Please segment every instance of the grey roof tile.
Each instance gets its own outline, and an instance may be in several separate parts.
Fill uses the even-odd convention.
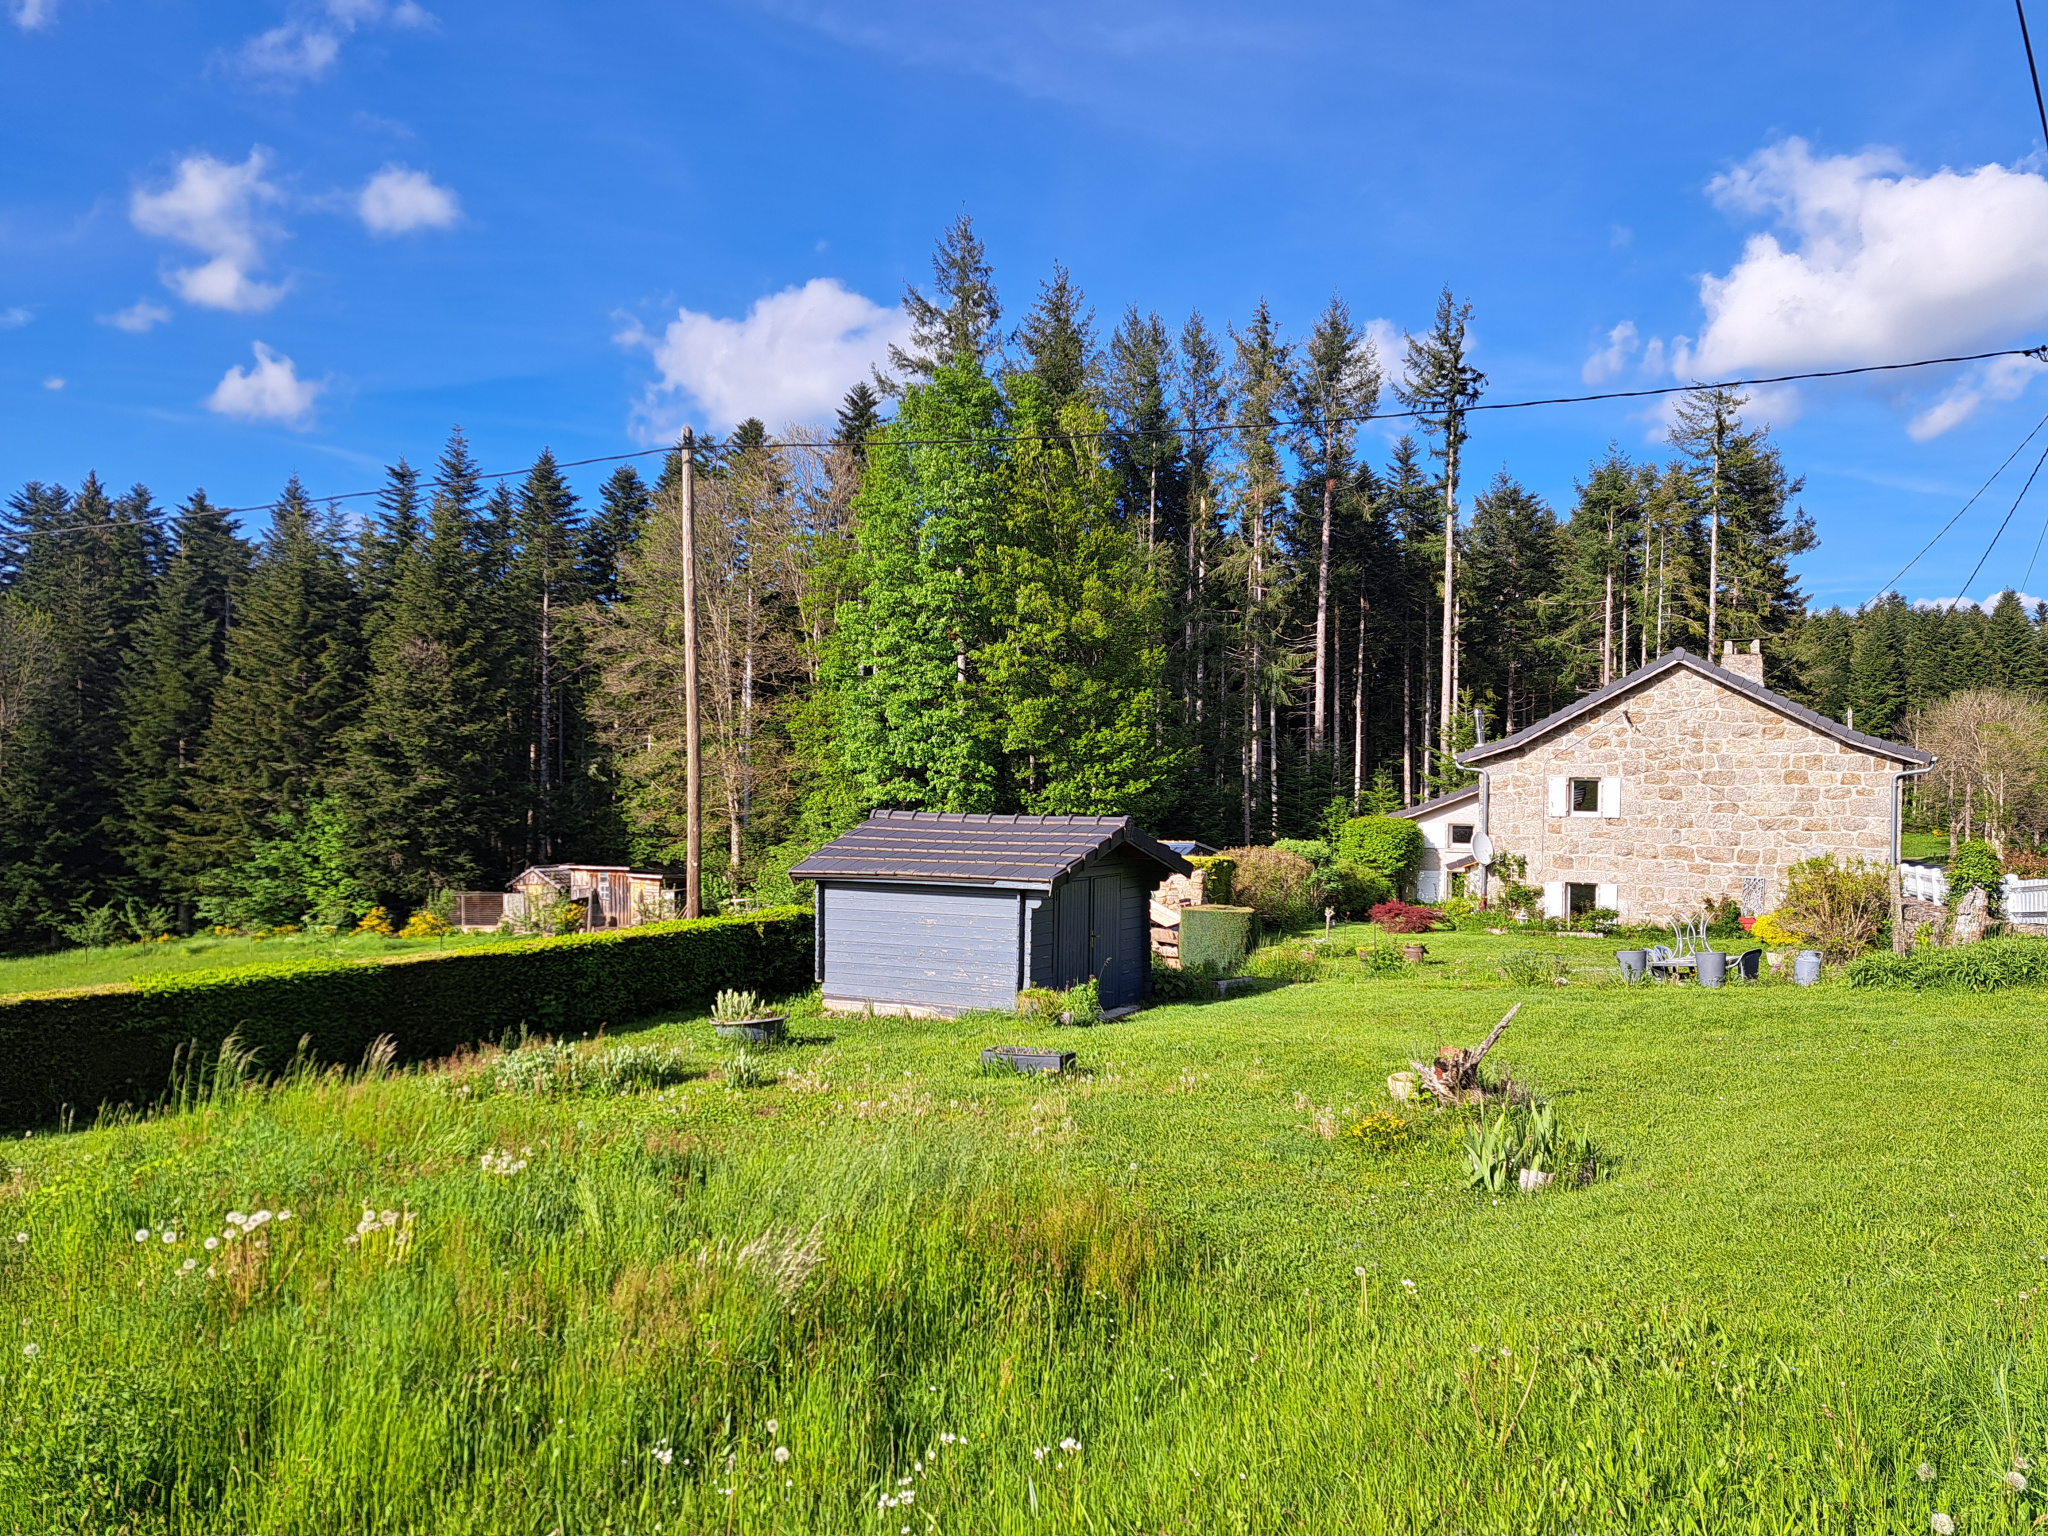
[[[1046,889],[1084,864],[1121,845],[1147,857],[1166,873],[1189,874],[1193,866],[1122,817],[987,815],[885,810],[872,813],[863,823],[806,858],[789,872],[796,878],[1038,887]]]

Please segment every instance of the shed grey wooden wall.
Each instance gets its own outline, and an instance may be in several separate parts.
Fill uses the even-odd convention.
[[[825,997],[905,1004],[949,1012],[975,1008],[1012,1009],[1019,985],[1022,908],[1019,892],[964,889],[957,887],[823,882],[819,894],[821,981]]]

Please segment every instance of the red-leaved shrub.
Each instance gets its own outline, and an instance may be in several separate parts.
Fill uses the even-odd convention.
[[[1428,906],[1412,905],[1396,900],[1388,900],[1372,907],[1369,914],[1370,920],[1387,932],[1403,934],[1421,933],[1435,930],[1443,915],[1436,909]]]

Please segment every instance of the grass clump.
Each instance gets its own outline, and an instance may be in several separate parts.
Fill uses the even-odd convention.
[[[1847,965],[1844,976],[1851,987],[1871,989],[1944,990],[1968,992],[1991,992],[2010,988],[2048,984],[2048,940],[2018,936],[1989,939],[1951,948],[1920,948],[1902,956],[1889,951],[1875,951],[1859,956]]]
[[[686,1047],[672,1044],[615,1044],[592,1047],[568,1042],[538,1041],[489,1057],[481,1072],[464,1080],[473,1092],[520,1095],[544,1100],[580,1094],[617,1095],[674,1085],[702,1075],[703,1070]]]
[[[1529,949],[1514,950],[1497,958],[1495,968],[1500,978],[1515,986],[1545,986],[1570,977],[1570,962],[1564,955]]]

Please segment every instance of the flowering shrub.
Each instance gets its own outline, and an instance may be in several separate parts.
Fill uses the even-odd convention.
[[[1344,1133],[1346,1138],[1360,1142],[1368,1151],[1381,1154],[1396,1151],[1408,1144],[1414,1134],[1414,1127],[1407,1119],[1391,1108],[1381,1107],[1353,1123]]]
[[[1887,919],[1889,910],[1889,877],[1884,867],[1856,859],[1839,861],[1831,854],[1794,863],[1787,875],[1785,900],[1777,915],[1786,927],[1821,951],[1830,963],[1849,960],[1873,943]]]
[[[1775,912],[1765,912],[1748,921],[1750,936],[1763,943],[1782,946],[1800,942],[1800,936],[1788,927]]]
[[[1407,904],[1398,900],[1390,900],[1381,903],[1371,909],[1369,916],[1372,922],[1389,933],[1412,934],[1434,931],[1442,920],[1442,914],[1433,907]]]
[[[361,918],[354,931],[358,934],[372,934],[390,936],[395,932],[388,910],[382,906],[374,906]]]
[[[450,925],[434,912],[423,908],[412,913],[399,936],[408,939],[428,939],[442,937],[450,931]]]

